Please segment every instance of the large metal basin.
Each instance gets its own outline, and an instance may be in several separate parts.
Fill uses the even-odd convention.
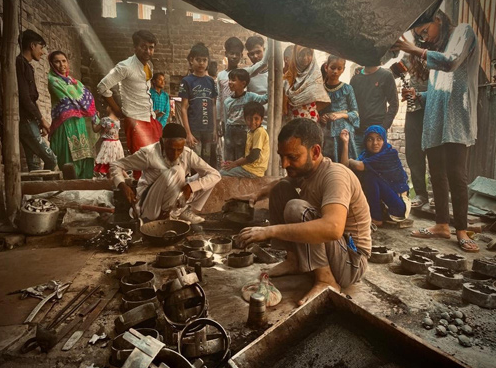
[[[167,246],[175,244],[184,238],[190,230],[190,225],[186,222],[178,220],[156,220],[144,224],[140,227],[140,231],[145,237],[148,240],[154,245],[161,246]]]

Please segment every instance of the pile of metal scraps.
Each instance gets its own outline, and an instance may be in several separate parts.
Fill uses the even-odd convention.
[[[24,209],[30,212],[34,212],[38,213],[43,212],[49,212],[56,211],[58,208],[51,202],[45,199],[32,198],[32,199],[27,200],[24,205]]]
[[[107,248],[108,250],[115,251],[119,253],[123,253],[127,251],[130,245],[133,243],[132,238],[133,232],[131,229],[118,226],[112,228],[93,238],[88,240],[85,245],[87,247],[93,246],[100,247],[102,246]]]

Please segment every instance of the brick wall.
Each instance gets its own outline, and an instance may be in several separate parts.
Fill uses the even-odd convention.
[[[22,30],[31,29],[41,35],[47,43],[47,54],[42,58],[40,62],[33,62],[32,64],[35,70],[36,83],[40,96],[38,103],[42,114],[49,123],[51,120],[51,107],[50,98],[47,86],[47,74],[49,70],[49,66],[47,57],[49,52],[56,50],[63,50],[68,56],[72,75],[76,78],[80,79],[81,53],[81,48],[78,30],[73,27],[69,27],[61,25],[52,25],[48,23],[71,24],[70,18],[66,15],[56,0],[22,0]],[[0,3],[0,8],[3,16],[3,7]]]
[[[173,11],[169,19],[163,10],[153,10],[151,20],[138,19],[137,4],[131,4],[117,3],[117,18],[104,18],[95,16],[96,10],[88,9],[94,16],[88,18],[92,26],[114,64],[129,57],[134,53],[131,36],[136,31],[140,29],[148,30],[156,35],[158,41],[152,61],[154,66],[154,71],[162,71],[170,76],[172,94],[176,94],[178,85],[182,77],[186,75],[188,68],[187,56],[192,45],[198,42],[203,42],[209,49],[212,62],[217,60],[219,71],[224,69],[222,62],[224,55],[224,41],[231,36],[236,36],[244,41],[254,33],[236,24],[226,23],[220,20],[214,20],[207,22],[196,22],[183,11],[177,10]],[[103,75],[97,73],[96,68],[91,68],[90,73],[91,86],[93,90]],[[251,64],[245,53],[245,58],[240,65]],[[100,55],[94,55],[95,62],[99,61]]]

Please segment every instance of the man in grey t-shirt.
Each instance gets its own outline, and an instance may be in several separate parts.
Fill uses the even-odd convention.
[[[288,177],[274,182],[263,188],[257,193],[250,194],[242,197],[252,203],[269,196],[269,206],[270,226],[245,228],[239,233],[238,240],[242,246],[270,239],[273,247],[287,250],[287,259],[270,270],[269,276],[278,276],[301,272],[312,272],[314,276],[314,286],[298,303],[302,305],[328,287],[332,287],[338,291],[360,280],[367,268],[367,259],[371,253],[370,220],[369,207],[358,179],[353,172],[340,164],[334,163],[322,155],[322,131],[312,120],[300,118],[293,120],[283,127],[278,137],[278,151],[281,158],[282,166],[287,172]]]

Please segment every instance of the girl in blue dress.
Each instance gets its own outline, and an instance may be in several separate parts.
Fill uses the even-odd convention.
[[[339,137],[342,130],[346,129],[351,137],[348,148],[348,157],[354,159],[358,156],[357,148],[354,141],[354,129],[359,127],[359,120],[358,107],[353,89],[349,84],[340,81],[340,77],[344,71],[346,60],[330,54],[324,68],[325,70],[325,77],[324,87],[330,98],[331,104],[319,112],[320,116],[320,121],[323,127],[324,133],[324,142],[323,155],[330,158],[335,162],[339,162],[339,157],[341,150],[342,144]]]

